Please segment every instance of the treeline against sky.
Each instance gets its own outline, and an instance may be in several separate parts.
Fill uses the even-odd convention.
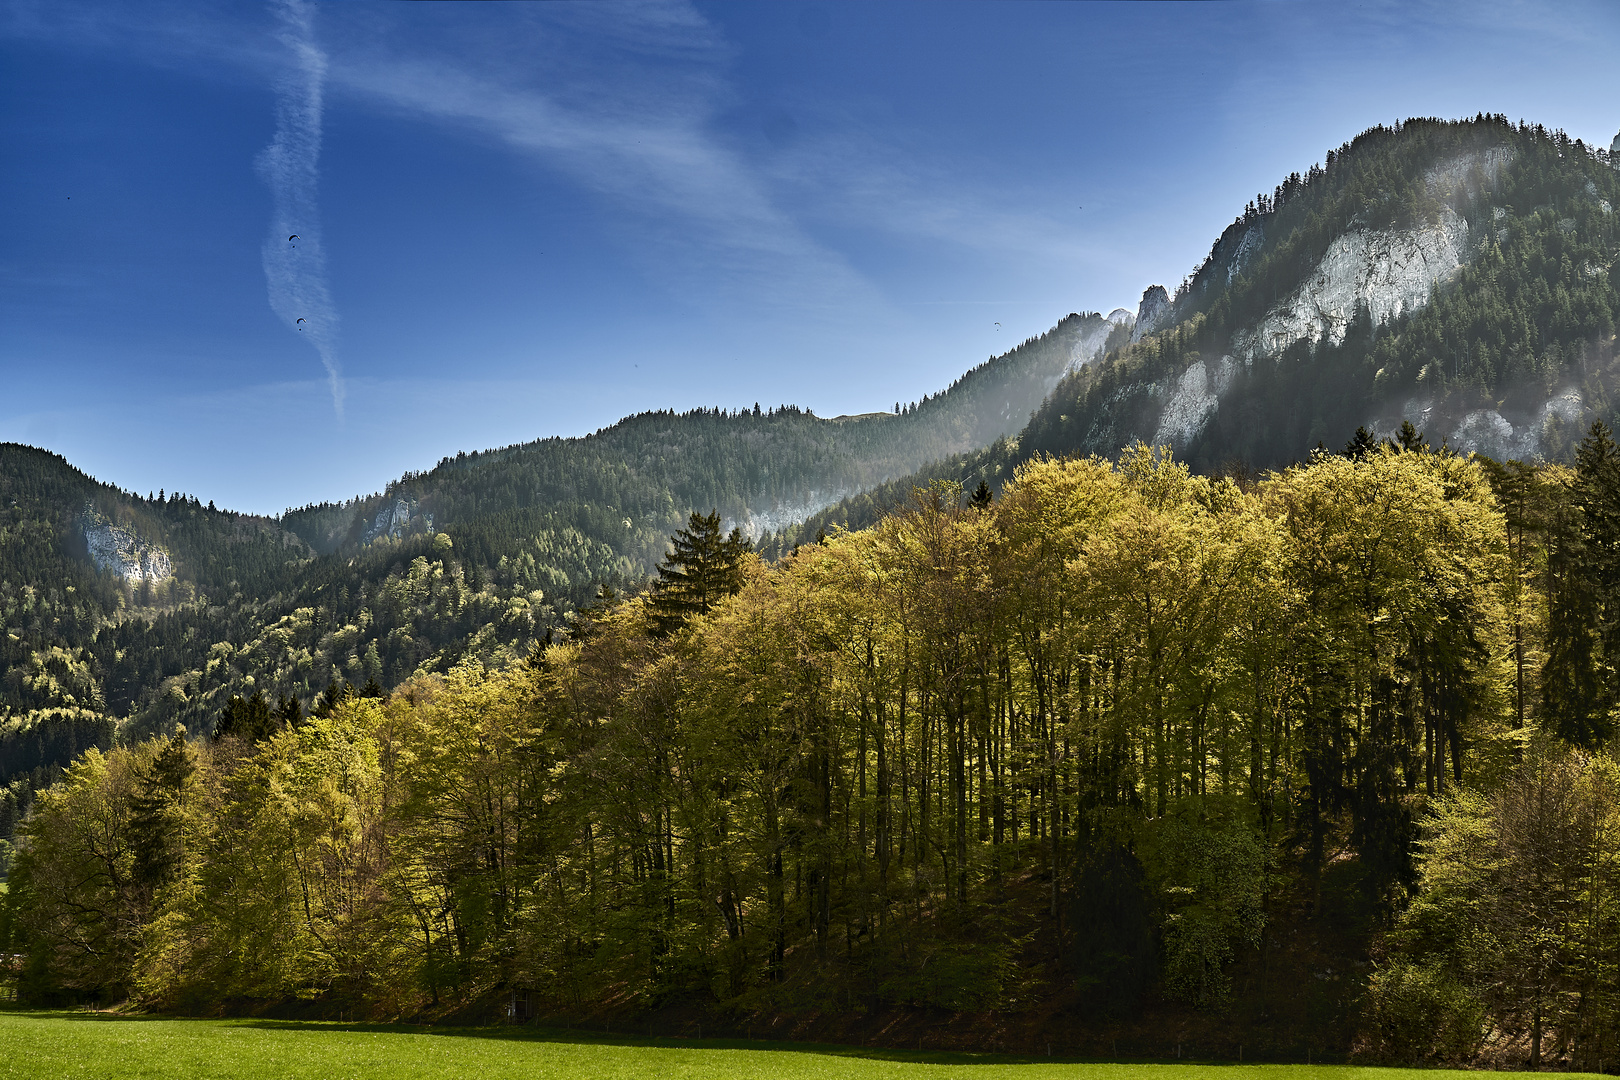
[[[1039,454],[1112,454],[1133,439],[1154,440],[1160,414],[1178,379],[1194,363],[1214,365],[1313,274],[1332,243],[1353,231],[1429,226],[1448,208],[1469,222],[1465,267],[1416,310],[1378,321],[1365,306],[1353,314],[1339,341],[1301,339],[1279,352],[1236,365],[1218,408],[1180,455],[1198,472],[1277,468],[1302,460],[1317,445],[1337,446],[1379,412],[1412,413],[1408,398],[1456,420],[1474,408],[1537,411],[1551,393],[1574,388],[1597,415],[1607,416],[1620,378],[1613,341],[1620,318],[1620,173],[1608,153],[1539,126],[1512,125],[1498,115],[1461,121],[1415,120],[1371,129],[1329,155],[1325,163],[1252,203],[1176,293],[1174,324],[1064,377],[1018,437],[936,460],[920,472],[853,496],[783,533],[781,551],[840,524],[864,528],[900,502],[912,487],[936,478],[1002,484],[1019,463]],[[1506,161],[1492,186],[1477,162],[1454,190],[1440,190],[1433,170],[1471,154],[1481,162],[1491,153]],[[1554,419],[1542,436],[1542,457],[1567,461],[1583,432]]]
[[[943,390],[887,411],[828,421],[796,406],[661,410],[638,414],[582,438],[557,438],[443,459],[432,470],[407,475],[378,497],[340,506],[326,504],[289,511],[284,523],[321,551],[353,551],[376,510],[395,499],[409,499],[456,535],[469,559],[489,568],[530,535],[570,528],[613,552],[612,572],[639,582],[662,556],[666,539],[694,509],[739,521],[784,505],[823,504],[886,479],[909,473],[929,460],[979,447],[1022,427],[1073,359],[1081,336],[1105,337],[1107,324],[1099,314],[1069,315],[1051,330],[975,367]],[[555,591],[573,606],[590,602],[599,578],[574,581],[565,576]]]
[[[175,737],[85,754],[22,827],[5,912],[26,1000],[118,999],[189,1009],[301,999],[377,1015],[409,1015],[520,992],[554,1013],[686,1001],[714,1008],[1011,1008],[1073,985],[1090,1016],[1124,1016],[1153,999],[1218,1010],[1232,993],[1231,964],[1259,947],[1279,897],[1318,890],[1329,865],[1350,858],[1390,934],[1368,994],[1370,1047],[1391,1058],[1467,1058],[1487,1037],[1586,1067],[1614,1049],[1620,1018],[1609,972],[1620,948],[1611,746],[1620,635],[1620,455],[1600,428],[1584,443],[1578,469],[1510,467],[1369,439],[1250,484],[1203,477],[1141,445],[1119,458],[1027,461],[998,498],[937,484],[870,530],[833,534],[769,566],[733,542],[682,533],[661,584],[644,597],[596,605],[525,662],[497,670],[472,662],[410,680],[388,699],[345,697],[324,716],[199,745]]]
[[[1234,351],[1234,339],[1305,282],[1336,239],[1355,229],[1410,228],[1433,224],[1449,206],[1469,222],[1467,263],[1458,279],[1436,290],[1423,307],[1380,326],[1363,308],[1338,343],[1304,340],[1240,369],[1216,416],[1184,454],[1196,470],[1212,471],[1235,459],[1259,469],[1296,461],[1320,442],[1337,446],[1381,401],[1418,392],[1439,402],[1455,396],[1471,407],[1492,407],[1526,387],[1542,397],[1565,384],[1593,391],[1592,377],[1614,357],[1610,341],[1620,317],[1620,283],[1612,268],[1620,248],[1620,176],[1605,152],[1539,126],[1513,126],[1500,116],[1468,121],[1411,120],[1395,129],[1373,128],[1328,157],[1327,167],[1280,189],[1266,211],[1232,227],[1261,229],[1266,240],[1252,260],[1235,262],[1220,246],[1177,295],[1177,330],[1139,343],[1101,366],[1083,369],[1056,390],[1023,437],[1026,452],[1110,453],[1147,424],[1153,381]],[[1470,180],[1448,194],[1432,170],[1467,155],[1476,159]],[[1491,151],[1508,157],[1492,186],[1481,163]],[[1608,386],[1587,400],[1608,400]]]

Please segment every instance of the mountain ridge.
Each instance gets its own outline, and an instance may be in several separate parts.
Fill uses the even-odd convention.
[[[10,443],[0,447],[0,610],[6,678],[0,685],[0,727],[12,733],[0,746],[0,780],[15,813],[51,771],[87,746],[173,730],[209,733],[232,698],[255,695],[307,709],[335,682],[391,688],[420,670],[444,670],[470,655],[498,665],[519,657],[604,589],[638,589],[688,514],[718,509],[747,533],[773,532],[850,493],[1017,428],[1064,375],[1089,361],[1119,328],[1098,313],[1075,313],[1053,328],[966,372],[947,387],[889,411],[824,419],[803,408],[648,410],[574,440],[556,437],[445,458],[428,470],[404,475],[375,495],[295,509],[275,518],[238,514],[175,492],[142,496],[95,480],[56,454]]]
[[[975,452],[953,456],[817,514],[770,542],[776,552],[835,526],[863,527],[903,500],[905,491],[937,481],[1002,485],[1020,462],[1042,454],[1113,456],[1134,441],[1167,446],[1201,472],[1258,471],[1299,462],[1318,446],[1342,447],[1360,426],[1388,439],[1408,420],[1438,443],[1496,458],[1566,460],[1589,422],[1616,420],[1612,399],[1620,377],[1614,338],[1620,307],[1615,266],[1620,257],[1620,156],[1544,128],[1481,114],[1465,121],[1418,119],[1370,129],[1248,204],[1173,294],[1160,285],[1145,290],[1131,341],[1062,380],[1021,433]]]

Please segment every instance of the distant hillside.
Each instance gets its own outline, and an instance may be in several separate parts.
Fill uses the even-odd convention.
[[[96,482],[55,454],[11,444],[0,446],[0,776],[0,834],[36,784],[85,747],[181,726],[209,733],[231,698],[263,694],[269,706],[311,709],[331,683],[390,688],[419,670],[444,670],[469,654],[500,664],[520,655],[603,588],[638,589],[690,512],[715,510],[756,537],[937,458],[976,448],[1020,427],[1062,377],[1098,356],[1116,328],[1099,314],[1071,315],[1051,331],[973,369],[947,388],[886,412],[822,420],[800,407],[643,413],[590,435],[461,454],[390,484],[383,494],[292,510],[279,520],[236,514],[174,492],[139,495]]]
[[[1097,313],[1065,317],[1053,330],[971,370],[947,388],[889,412],[825,419],[797,407],[648,412],[630,417],[584,438],[557,438],[447,458],[430,471],[406,476],[377,496],[289,511],[282,523],[320,552],[355,552],[380,539],[448,531],[461,557],[571,607],[590,601],[598,582],[639,581],[663,555],[668,536],[693,512],[716,511],[753,538],[788,527],[826,506],[945,456],[979,448],[1021,427],[1060,379],[1100,354],[1116,326]]]
[[[89,745],[108,745],[120,721],[154,705],[165,679],[206,664],[211,643],[241,639],[254,633],[269,599],[293,587],[312,553],[272,519],[221,511],[175,492],[147,498],[97,482],[52,453],[0,443],[0,831],[4,831],[37,782]]]
[[[1616,324],[1620,319],[1620,174],[1614,154],[1559,133],[1483,115],[1467,121],[1416,120],[1370,130],[1249,204],[1173,295],[1157,285],[1145,292],[1131,341],[1110,349],[1104,360],[1067,374],[1017,438],[947,459],[822,512],[772,541],[774,551],[841,522],[862,527],[930,478],[1000,486],[1017,463],[1037,454],[1115,454],[1134,440],[1169,446],[1198,470],[1267,469],[1301,460],[1317,445],[1339,450],[1362,425],[1386,438],[1408,419],[1434,443],[1504,459],[1563,459],[1590,421],[1615,419]]]

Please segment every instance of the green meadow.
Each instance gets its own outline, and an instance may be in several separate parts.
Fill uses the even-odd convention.
[[[1410,1073],[1433,1080],[1466,1074],[1444,1071],[1296,1065],[1062,1062],[987,1055],[907,1053],[802,1044],[721,1041],[595,1040],[572,1033],[517,1033],[500,1029],[411,1029],[391,1026],[252,1020],[193,1020],[113,1016],[83,1012],[0,1012],[0,1077],[276,1080],[297,1076],[327,1080],[450,1080],[454,1078],[548,1080],[653,1078],[662,1080],[1011,1080],[1397,1080]]]

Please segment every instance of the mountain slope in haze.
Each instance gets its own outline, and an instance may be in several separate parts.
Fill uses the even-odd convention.
[[[1615,329],[1620,319],[1620,173],[1615,152],[1587,146],[1558,132],[1483,115],[1464,121],[1415,120],[1370,130],[1249,204],[1173,295],[1158,285],[1145,292],[1130,342],[1064,378],[1023,431],[982,451],[953,456],[817,515],[774,542],[788,546],[837,522],[860,527],[931,479],[1000,485],[1019,462],[1037,454],[1115,454],[1135,440],[1166,446],[1201,471],[1276,468],[1302,459],[1316,446],[1342,447],[1361,426],[1387,438],[1407,419],[1434,442],[1503,459],[1564,458],[1591,420],[1613,421],[1617,380]]]
[[[664,552],[667,538],[693,512],[715,511],[752,538],[787,527],[826,506],[942,457],[981,447],[1020,428],[1060,379],[1101,353],[1116,325],[1099,314],[1066,317],[1053,330],[973,369],[946,389],[890,411],[825,420],[797,407],[644,412],[583,438],[556,438],[445,459],[431,470],[403,477],[379,496],[288,511],[282,523],[320,552],[354,552],[383,538],[448,530],[464,557],[495,571],[527,555],[537,567],[524,583],[574,607],[590,600],[599,581],[644,578]]]
[[[974,449],[1020,427],[1059,379],[1099,355],[1117,326],[1098,314],[1071,315],[1050,332],[968,372],[945,390],[888,412],[824,420],[796,407],[643,413],[581,439],[555,439],[459,456],[395,482],[381,495],[290,511],[279,520],[221,512],[193,497],[160,492],[145,498],[98,483],[53,454],[10,444],[0,447],[0,786],[10,783],[13,812],[48,773],[90,745],[183,727],[209,733],[231,698],[262,694],[268,707],[310,709],[334,683],[391,688],[419,670],[443,670],[470,655],[498,664],[525,655],[535,640],[606,586],[638,588],[691,512],[715,509],[753,536],[791,523],[816,509],[950,453]]]

